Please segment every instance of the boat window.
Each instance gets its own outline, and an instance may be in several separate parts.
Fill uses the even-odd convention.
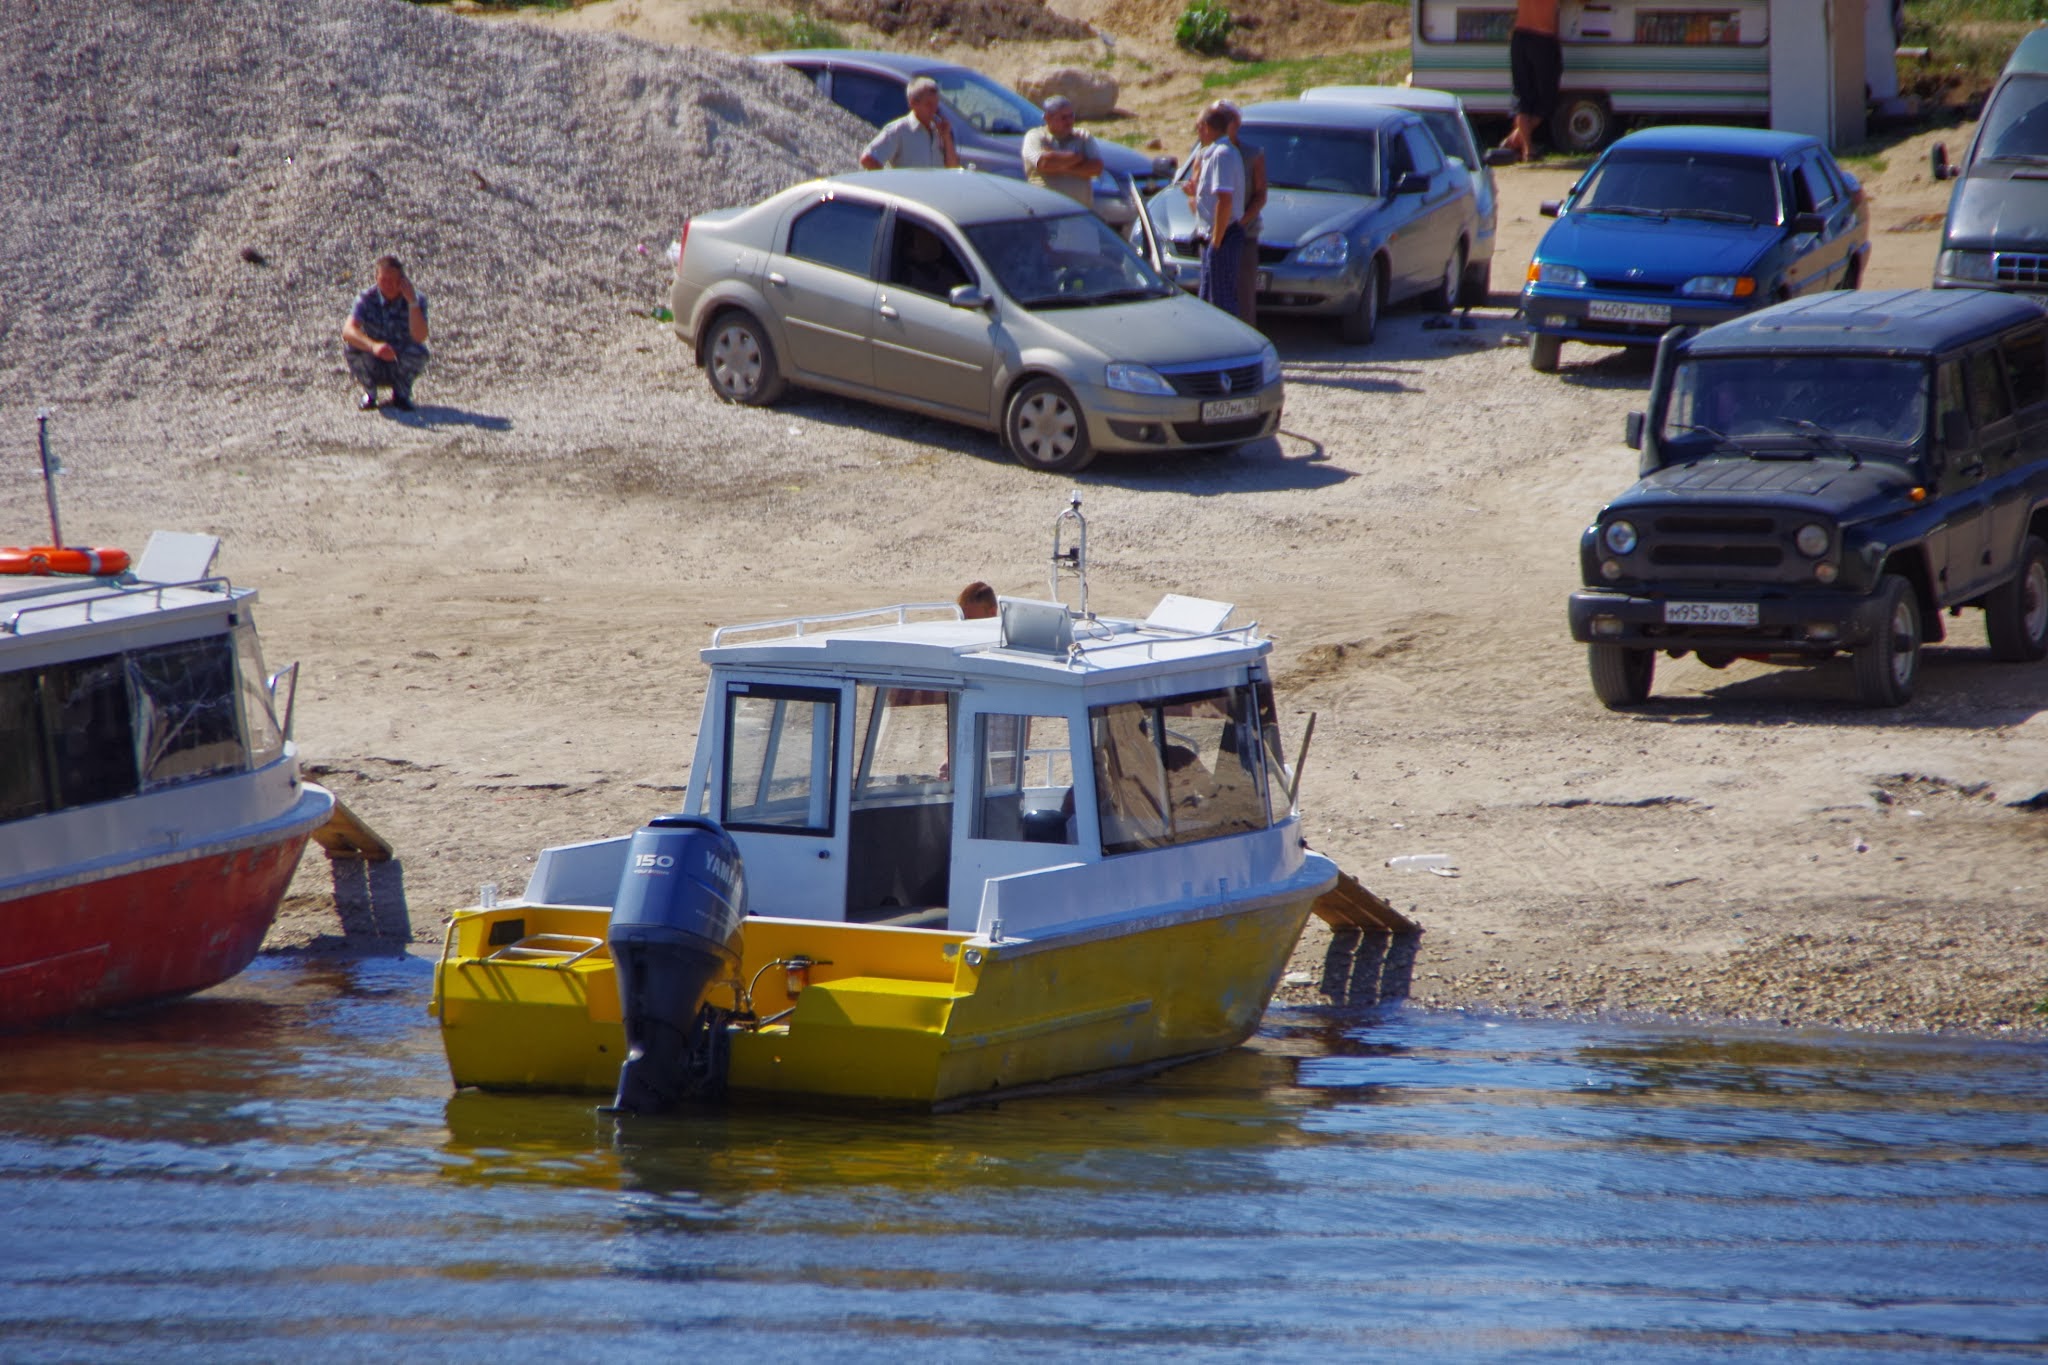
[[[53,665],[43,672],[44,719],[49,737],[53,805],[62,808],[133,796],[139,789],[125,659],[119,654]]]
[[[855,804],[906,797],[950,796],[952,791],[950,738],[957,691],[865,686],[858,688],[857,714],[863,741],[854,794]]]
[[[1278,818],[1284,819],[1293,812],[1286,793],[1294,775],[1285,762],[1283,743],[1272,686],[1268,681],[1258,681],[1253,686],[1258,723],[1265,750],[1264,776],[1269,786],[1268,807],[1278,812]]]
[[[1258,830],[1271,824],[1265,777],[1265,754],[1270,744],[1255,687],[1242,686],[1150,702],[1135,702],[1091,709],[1092,738],[1104,853],[1122,853]]]
[[[837,690],[733,684],[727,692],[723,821],[732,828],[830,836],[833,831],[833,792],[835,779]]]
[[[1064,716],[988,714],[978,718],[976,747],[980,757],[980,797],[974,838],[1071,844],[1076,842],[1073,818],[1073,769],[1068,722]]]
[[[130,652],[127,659],[143,785],[147,789],[243,769],[245,760],[236,713],[235,663],[232,642],[223,635]]]
[[[246,622],[234,630],[242,715],[249,765],[253,769],[262,768],[281,756],[285,747],[281,721],[277,715],[254,624]]]
[[[50,808],[46,783],[38,674],[34,669],[0,675],[0,823],[44,813]]]

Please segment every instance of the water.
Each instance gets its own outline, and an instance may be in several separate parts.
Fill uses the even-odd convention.
[[[677,1361],[722,1348],[770,1359],[1065,1357],[1097,1350],[1160,1359],[1396,1356],[1511,1360],[1938,1359],[2041,1352],[2048,1333],[2048,1047],[1528,1021],[1407,1012],[1374,1019],[1277,1010],[1254,1046],[1137,1086],[938,1116],[782,1111],[615,1125],[584,1099],[449,1095],[421,962],[266,959],[230,986],[164,1011],[0,1044],[0,1360],[592,1359]]]

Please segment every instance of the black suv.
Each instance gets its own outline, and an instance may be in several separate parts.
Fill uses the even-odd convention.
[[[1944,639],[1941,609],[1983,608],[1995,657],[2031,661],[2048,655],[2048,310],[2031,298],[1987,291],[1834,292],[1795,299],[1692,335],[1676,329],[1661,342],[1646,414],[1630,413],[1626,439],[1642,452],[1640,481],[1603,510],[1581,538],[1582,582],[1568,605],[1573,638],[1588,645],[1593,690],[1611,709],[1642,703],[1650,694],[1657,650],[1722,667],[1739,658],[1806,664],[1851,651],[1859,697],[1870,706],[1897,706],[1910,699],[1922,643]]]

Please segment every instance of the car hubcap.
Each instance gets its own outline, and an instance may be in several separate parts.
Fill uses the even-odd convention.
[[[1910,683],[1913,677],[1917,661],[1916,649],[1917,641],[1913,608],[1909,602],[1901,600],[1896,608],[1890,625],[1892,656],[1892,671],[1895,682],[1902,687]]]
[[[1077,432],[1075,414],[1065,402],[1053,394],[1038,394],[1026,401],[1019,412],[1018,429],[1020,444],[1039,460],[1048,461],[1062,458],[1073,449]]]
[[[2029,564],[2023,583],[2023,624],[2027,640],[2039,642],[2048,632],[2048,563],[2036,560]]]
[[[743,328],[730,328],[719,333],[713,344],[712,361],[714,372],[723,388],[732,393],[746,395],[753,392],[761,374],[761,353],[751,334]]]

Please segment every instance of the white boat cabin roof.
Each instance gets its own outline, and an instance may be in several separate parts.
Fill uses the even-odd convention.
[[[1077,615],[1060,603],[1003,597],[998,618],[961,619],[952,603],[907,603],[833,616],[796,618],[722,627],[700,657],[720,669],[770,668],[836,676],[895,674],[922,678],[1082,687],[1245,664],[1269,653],[1271,644],[1254,623],[1230,627],[1231,604],[1169,594],[1146,620]]]
[[[216,625],[195,632],[193,618],[215,616],[254,596],[254,589],[236,589],[223,578],[209,576],[219,541],[212,536],[157,532],[131,571],[114,577],[0,575],[0,657],[13,667],[23,654],[77,656],[92,650],[98,637],[121,637],[121,647],[134,643],[137,630],[149,632],[161,624],[167,638],[216,630]]]

